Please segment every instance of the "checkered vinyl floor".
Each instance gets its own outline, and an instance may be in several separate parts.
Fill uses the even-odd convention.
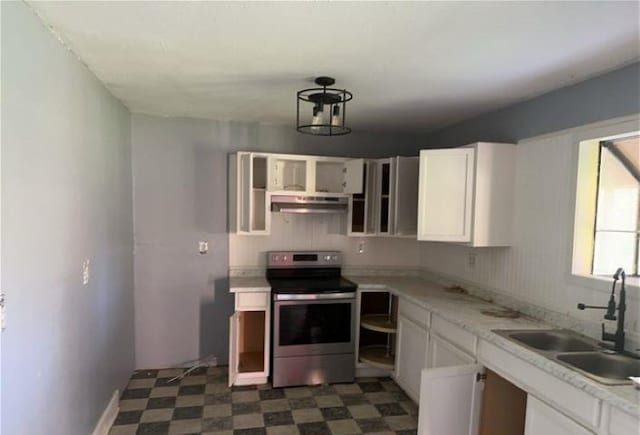
[[[369,433],[407,435],[416,433],[418,408],[390,378],[358,378],[357,383],[275,389],[268,385],[228,388],[227,383],[227,367],[212,367],[196,370],[181,380],[168,384],[169,379],[181,373],[183,369],[141,370],[134,373],[120,400],[120,411],[109,435],[158,434],[281,435],[339,435]]]

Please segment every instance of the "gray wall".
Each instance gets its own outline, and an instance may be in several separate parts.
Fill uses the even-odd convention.
[[[559,89],[521,103],[476,117],[439,130],[425,136],[421,143],[429,147],[445,147],[458,146],[478,141],[516,142],[521,139],[604,120],[640,112],[640,62],[628,66],[571,86]]]
[[[413,136],[374,134],[357,134],[336,138],[319,138],[298,134],[293,127],[280,127],[234,122],[221,122],[194,119],[166,118],[133,114],[132,119],[132,132],[135,238],[136,364],[137,368],[169,366],[212,355],[218,358],[218,363],[226,363],[228,356],[228,318],[233,310],[233,297],[228,293],[227,272],[229,259],[227,225],[227,156],[230,151],[245,150],[355,156],[375,156],[415,153],[417,141]],[[209,240],[209,255],[199,255],[196,248],[199,240]]]
[[[115,390],[125,385],[134,366],[133,311],[133,257],[130,140],[130,116],[127,109],[108,93],[102,85],[47,29],[23,2],[2,2],[2,63],[2,153],[1,206],[2,290],[7,294],[6,327],[2,334],[2,433],[9,435],[49,434],[84,435],[91,433]],[[91,278],[87,286],[82,286],[81,265],[84,259],[91,260]]]

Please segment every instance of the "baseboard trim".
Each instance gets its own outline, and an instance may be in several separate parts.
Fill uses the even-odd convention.
[[[112,397],[100,418],[92,434],[93,435],[108,435],[109,432],[118,414],[119,410],[119,390],[115,390]]]

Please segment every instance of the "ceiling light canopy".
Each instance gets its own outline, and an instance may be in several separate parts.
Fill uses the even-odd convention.
[[[346,109],[346,103],[353,98],[353,94],[345,89],[330,88],[336,81],[330,77],[317,77],[314,82],[320,87],[301,90],[297,94],[297,130],[302,133],[320,136],[331,136],[344,135],[351,132],[351,128],[347,127],[345,123]]]

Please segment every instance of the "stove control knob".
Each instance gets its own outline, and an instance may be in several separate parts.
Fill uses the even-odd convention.
[[[273,255],[273,261],[275,262],[279,262],[280,258],[279,255],[275,255],[274,257]]]
[[[325,261],[329,261],[331,260],[331,256],[329,255],[325,255],[324,258]]]
[[[337,261],[338,259],[337,255],[334,255],[330,258],[334,261]]]
[[[282,259],[284,263],[285,262],[287,261],[287,256],[286,255],[284,256],[283,257]]]

